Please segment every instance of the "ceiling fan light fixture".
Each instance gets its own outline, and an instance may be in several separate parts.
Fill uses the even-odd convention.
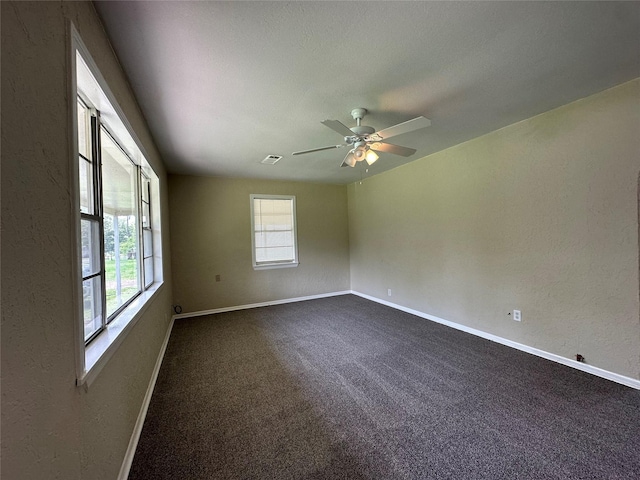
[[[365,155],[365,159],[368,165],[371,165],[377,161],[379,157],[373,150],[368,150]]]
[[[353,154],[357,162],[364,160],[366,155],[366,151],[367,151],[366,145],[364,142],[360,141],[355,144],[355,148],[353,150]]]
[[[357,161],[354,155],[354,150],[350,150],[343,161],[343,162],[342,166],[346,165],[350,167],[354,167]]]

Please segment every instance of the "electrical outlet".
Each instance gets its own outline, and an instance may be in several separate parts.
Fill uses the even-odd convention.
[[[391,289],[388,289],[388,296],[392,296],[392,292]]]
[[[513,310],[513,320],[516,321],[520,322],[522,318],[521,317],[521,311],[519,310]]]
[[[219,275],[215,275],[215,280],[216,282],[220,282],[221,280],[221,276],[218,274]]]

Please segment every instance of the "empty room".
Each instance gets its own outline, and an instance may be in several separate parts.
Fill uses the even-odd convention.
[[[436,1],[17,1],[1,1],[1,292],[1,477],[8,480],[301,479],[640,479],[640,2]]]

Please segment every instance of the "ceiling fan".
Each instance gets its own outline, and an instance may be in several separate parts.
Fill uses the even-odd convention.
[[[341,167],[347,166],[354,167],[357,162],[364,160],[371,166],[378,158],[376,151],[394,154],[406,157],[413,155],[417,150],[393,144],[386,142],[389,138],[431,126],[431,121],[423,116],[377,131],[373,127],[361,125],[361,121],[368,111],[364,108],[356,108],[350,112],[356,122],[356,126],[350,128],[337,120],[326,120],[321,123],[344,136],[344,143],[301,151],[293,152],[293,156],[348,146],[353,146],[342,162]]]

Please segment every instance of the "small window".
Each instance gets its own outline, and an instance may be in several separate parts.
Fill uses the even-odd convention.
[[[296,228],[296,219],[295,196],[265,195],[251,195],[252,255],[254,269],[265,269],[270,268],[293,267],[298,266]]]

